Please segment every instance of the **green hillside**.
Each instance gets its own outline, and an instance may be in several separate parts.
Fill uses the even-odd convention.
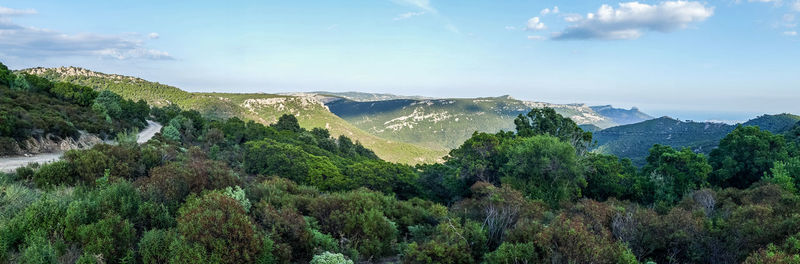
[[[448,149],[457,147],[476,131],[493,133],[502,130],[512,130],[514,126],[513,120],[520,114],[527,113],[531,108],[553,107],[559,114],[569,117],[579,124],[591,124],[601,127],[609,127],[615,125],[612,120],[596,113],[589,107],[579,104],[554,104],[523,101],[507,96],[502,97],[435,99],[420,100],[416,99],[400,99],[362,102],[345,99],[331,99],[326,104],[333,113],[361,129],[383,138],[439,149]]]
[[[295,96],[264,94],[202,93],[190,93],[172,86],[151,82],[138,78],[112,74],[106,74],[75,67],[63,67],[59,68],[36,68],[23,70],[23,72],[41,76],[47,79],[89,86],[97,90],[110,90],[121,95],[125,98],[136,100],[143,99],[152,105],[161,106],[173,103],[185,109],[192,109],[214,118],[226,118],[234,116],[267,124],[274,123],[281,114],[294,114],[304,128],[325,127],[335,136],[344,135],[359,141],[367,147],[375,151],[377,155],[386,160],[413,164],[439,161],[447,152],[443,150],[433,150],[401,142],[395,142],[377,137],[357,128],[328,111],[325,105],[312,96]]]
[[[635,164],[643,164],[650,148],[655,144],[667,145],[676,148],[690,147],[695,152],[708,154],[714,148],[723,137],[733,130],[736,126],[722,123],[702,122],[682,121],[667,117],[663,117],[634,124],[613,127],[594,132],[594,138],[598,143],[595,151],[632,159]],[[743,123],[744,126],[758,126],[773,133],[782,133],[800,121],[800,116],[789,114],[781,114],[777,115],[764,115]]]

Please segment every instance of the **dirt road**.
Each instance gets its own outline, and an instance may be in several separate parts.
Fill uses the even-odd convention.
[[[9,172],[13,171],[17,168],[25,166],[31,163],[46,163],[58,160],[62,156],[63,152],[56,153],[48,153],[36,154],[32,156],[17,156],[0,158],[0,172]],[[145,143],[161,130],[162,125],[153,121],[147,120],[148,125],[138,134],[137,141],[140,144]]]

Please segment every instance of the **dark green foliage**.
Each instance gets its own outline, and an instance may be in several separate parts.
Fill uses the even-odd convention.
[[[448,263],[452,264],[469,263],[479,263],[481,258],[486,251],[486,233],[479,223],[471,221],[467,221],[463,223],[458,219],[448,219],[437,226],[432,240],[421,244],[415,242],[409,245],[403,257],[403,263]]]
[[[73,185],[77,180],[76,174],[72,165],[65,161],[57,161],[41,166],[35,173],[33,179],[37,187],[42,188],[51,188],[60,185]]]
[[[171,255],[166,253],[170,252],[170,245],[178,239],[178,234],[171,230],[154,229],[143,233],[138,243],[138,252],[141,263],[149,264],[168,263]]]
[[[650,201],[661,203],[671,204],[682,199],[683,195],[708,185],[707,179],[712,170],[706,158],[703,154],[696,154],[687,148],[678,151],[668,146],[656,145],[650,150],[650,154],[647,158],[647,163],[642,170],[643,174],[649,177],[651,186],[646,187],[646,192],[653,195]]]
[[[8,86],[9,84],[10,79],[12,75],[11,71],[7,68],[7,66],[1,63],[0,64],[0,85]]]
[[[61,99],[66,100],[85,107],[91,105],[94,100],[98,97],[98,93],[89,87],[77,85],[69,83],[63,82],[59,82],[54,84],[52,88],[50,89],[50,93],[57,97]]]
[[[300,132],[301,130],[300,126],[297,119],[294,115],[286,114],[285,114],[280,117],[279,118],[277,122],[270,126],[278,130],[282,130],[294,132]]]
[[[609,198],[614,197],[622,199],[636,199],[644,195],[642,187],[645,183],[643,178],[639,176],[638,172],[629,159],[620,159],[615,156],[609,155],[589,153],[584,160],[586,170],[585,175],[587,183],[582,192],[585,197],[601,201],[605,201]]]
[[[504,243],[494,251],[487,254],[485,260],[487,264],[513,264],[536,263],[542,261],[538,255],[537,249],[533,243],[529,242],[527,243],[522,243],[516,244],[508,243]]]
[[[765,172],[769,171],[775,161],[787,159],[788,155],[784,138],[780,135],[774,135],[770,132],[761,130],[757,127],[747,127],[739,126],[721,141],[718,148],[711,152],[709,160],[714,170],[711,179],[712,184],[724,187],[746,188],[761,179]]]
[[[217,192],[211,192],[199,197],[191,198],[180,208],[177,227],[178,233],[190,243],[195,243],[201,246],[206,250],[208,259],[225,263],[246,263],[255,262],[261,252],[263,240],[253,228],[253,225],[241,206],[236,200]]]
[[[556,137],[546,136],[533,136],[533,137],[517,139],[509,143],[508,156],[508,161],[501,170],[503,176],[501,180],[504,184],[508,184],[521,191],[531,198],[543,200],[551,206],[558,207],[559,203],[569,201],[581,195],[581,188],[586,186],[575,150],[570,144],[560,141]]]
[[[106,217],[98,222],[82,226],[77,231],[78,239],[84,248],[84,252],[103,256],[104,260],[109,263],[125,263],[133,260],[133,251],[136,240],[136,232],[131,224],[127,219],[123,219],[118,215],[105,216]]]
[[[288,178],[298,182],[316,185],[322,188],[333,188],[343,185],[341,173],[337,167],[333,165],[327,157],[313,155],[306,152],[299,147],[288,144],[267,140],[256,142],[248,142],[245,157],[245,167],[247,172],[252,173],[266,175],[275,175]]]

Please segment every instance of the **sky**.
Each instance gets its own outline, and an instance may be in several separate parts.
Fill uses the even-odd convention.
[[[357,91],[440,97],[475,97],[509,95],[519,99],[557,103],[609,104],[626,108],[634,106],[654,116],[666,115],[687,120],[742,121],[759,115],[788,112],[800,114],[800,0],[645,1],[572,0],[566,1],[476,0],[226,1],[58,1],[0,0],[0,61],[12,68],[76,66],[103,72],[135,76],[192,91],[249,92]]]

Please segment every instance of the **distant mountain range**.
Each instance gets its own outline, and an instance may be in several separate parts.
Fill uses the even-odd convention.
[[[437,149],[451,149],[457,147],[471,136],[473,132],[495,132],[514,129],[513,120],[520,114],[525,114],[533,108],[553,107],[559,114],[573,119],[576,123],[604,128],[646,120],[653,118],[635,109],[628,110],[613,108],[609,106],[598,106],[605,114],[598,113],[591,107],[581,104],[556,104],[518,100],[510,96],[478,98],[428,98],[424,99],[383,94],[375,94],[351,92],[343,93],[320,92],[316,95],[329,97],[325,101],[331,112],[363,130],[383,138],[411,143]]]
[[[668,117],[662,117],[637,123],[608,128],[594,132],[594,138],[598,143],[595,151],[632,159],[635,164],[643,164],[650,148],[655,144],[668,145],[677,148],[687,147],[698,153],[708,153],[717,146],[719,141],[737,126],[722,123],[682,121]],[[800,122],[800,116],[789,114],[781,114],[777,115],[764,115],[740,124],[744,126],[758,126],[762,129],[775,133],[782,133],[789,129],[795,124]]]
[[[282,94],[190,93],[178,88],[133,77],[101,73],[74,67],[56,68],[34,68],[21,71],[56,81],[64,81],[88,86],[99,90],[106,89],[113,91],[128,99],[143,99],[152,105],[161,106],[173,103],[187,109],[195,109],[207,115],[220,118],[237,117],[266,124],[274,123],[281,114],[295,114],[303,127],[326,127],[334,136],[345,135],[359,141],[385,160],[414,164],[440,161],[450,149],[458,147],[476,131],[487,132],[509,131],[514,129],[513,120],[520,114],[525,114],[533,108],[551,107],[561,115],[571,118],[585,130],[593,132],[597,145],[594,151],[629,158],[641,165],[653,144],[663,144],[679,148],[688,147],[697,152],[708,153],[717,146],[719,140],[736,127],[722,123],[683,121],[667,117],[654,119],[637,108],[622,109],[609,106],[588,106],[584,104],[557,104],[519,100],[509,96],[477,98],[437,98],[354,92],[321,92]],[[765,115],[746,122],[741,125],[755,125],[774,133],[781,133],[799,121],[800,115],[782,114],[778,115]]]

